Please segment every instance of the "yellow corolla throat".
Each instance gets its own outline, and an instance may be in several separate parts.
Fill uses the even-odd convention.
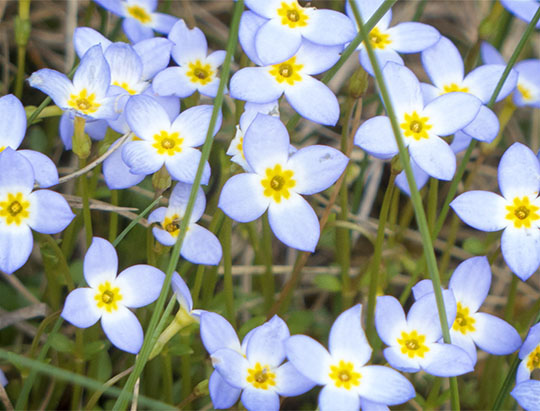
[[[424,138],[426,139],[429,138],[428,132],[432,127],[432,125],[428,123],[429,117],[420,117],[415,110],[412,114],[405,113],[404,118],[404,122],[400,124],[400,126],[404,133],[405,137],[411,137],[418,141]]]
[[[143,24],[147,24],[151,22],[152,18],[151,14],[147,12],[144,8],[138,5],[131,5],[133,6],[128,6],[126,7],[126,11],[129,17],[131,17]]]
[[[523,196],[522,199],[515,197],[513,201],[512,205],[507,205],[506,209],[508,213],[505,218],[513,222],[515,228],[522,228],[520,227],[530,228],[532,221],[540,220],[540,216],[537,212],[539,209],[539,207],[533,204],[531,204],[528,196]]]
[[[132,95],[137,94],[137,92],[136,90],[131,88],[129,84],[126,82],[115,81],[111,84],[122,88],[130,94]]]
[[[345,362],[344,360],[340,360],[339,365],[330,365],[330,371],[329,376],[333,381],[337,388],[344,388],[348,390],[355,386],[360,386],[361,374],[355,371],[352,362]]]
[[[376,26],[370,32],[368,36],[370,42],[373,48],[382,50],[392,43],[391,39],[389,34],[381,32]]]
[[[469,88],[468,87],[460,86],[459,85],[455,83],[450,83],[452,84],[445,85],[443,88],[443,92],[440,94],[444,94],[452,92],[469,92]]]
[[[526,365],[530,372],[534,371],[536,368],[540,368],[540,345],[538,345],[534,350],[527,355],[526,360]]]
[[[175,238],[177,237],[180,231],[180,224],[181,220],[178,214],[174,214],[174,215],[165,218],[161,225],[162,225],[162,228]]]
[[[70,98],[67,102],[68,106],[84,114],[91,114],[96,112],[101,105],[95,101],[96,97],[94,93],[89,95],[85,87],[77,94],[71,94]]]
[[[275,373],[273,373],[268,365],[261,366],[261,365],[258,361],[254,367],[247,370],[248,374],[246,378],[247,382],[251,384],[256,388],[266,390],[271,387],[276,385],[275,379],[276,377]]]
[[[276,10],[278,14],[281,18],[281,24],[290,28],[304,27],[307,26],[309,17],[303,8],[299,6],[298,2],[295,0],[288,3],[283,1],[280,8]]]
[[[525,85],[521,83],[518,83],[517,88],[521,95],[523,100],[527,102],[533,101],[534,100],[533,93],[530,89],[530,88]]]
[[[276,203],[280,203],[283,198],[288,199],[290,196],[290,189],[296,185],[296,181],[294,179],[294,172],[290,170],[283,170],[281,165],[277,164],[272,168],[266,168],[266,178],[260,181],[264,189],[264,195],[273,199]]]
[[[19,192],[15,194],[9,193],[3,202],[0,202],[0,215],[8,225],[14,224],[18,226],[26,219],[29,217],[29,212],[30,202],[24,197],[22,193]]]
[[[457,312],[455,320],[452,326],[453,330],[460,332],[464,335],[470,332],[474,332],[476,330],[474,326],[476,320],[470,315],[469,311],[469,307],[464,306],[459,302],[457,302]]]
[[[98,308],[103,309],[109,313],[118,310],[118,302],[122,300],[123,298],[118,287],[112,287],[109,281],[105,281],[104,283],[100,284],[94,298],[96,302]]]
[[[188,65],[188,70],[186,74],[192,83],[198,83],[202,85],[205,85],[212,81],[215,75],[215,73],[211,65],[207,63],[202,63],[199,59],[194,62],[190,62]]]
[[[303,69],[303,64],[296,64],[296,56],[293,56],[288,60],[279,64],[272,65],[270,69],[270,74],[274,76],[277,82],[281,84],[281,83],[285,82],[290,85],[293,85],[297,82],[301,81],[302,78],[299,72]]]
[[[170,133],[166,131],[162,130],[159,134],[154,134],[154,142],[152,145],[157,151],[159,155],[167,154],[167,155],[171,156],[182,151],[183,138],[180,138],[178,132]]]
[[[425,343],[426,335],[418,334],[416,330],[414,330],[409,333],[403,331],[401,334],[401,339],[398,338],[397,341],[400,346],[402,353],[408,355],[409,358],[419,357],[424,359],[424,354],[430,350]]]

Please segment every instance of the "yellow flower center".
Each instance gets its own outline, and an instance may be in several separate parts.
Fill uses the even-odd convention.
[[[143,24],[145,24],[150,23],[152,19],[150,14],[142,7],[137,5],[127,6],[127,14],[131,17],[137,20]]]
[[[533,94],[530,89],[522,84],[518,84],[517,87],[519,92],[521,93],[523,100],[528,101],[532,101],[533,99]]]
[[[236,147],[239,152],[242,156],[243,159],[245,159],[245,156],[243,150],[243,137],[239,137],[237,146]]]
[[[370,32],[368,36],[369,40],[371,44],[374,49],[384,49],[392,42],[390,39],[390,35],[385,33],[383,33],[376,27],[374,27]]]
[[[289,189],[295,186],[297,182],[293,179],[294,173],[290,170],[282,170],[282,166],[278,164],[273,168],[266,168],[266,178],[261,181],[264,188],[264,195],[273,198],[276,203],[280,203],[282,197],[286,199],[290,197]]]
[[[29,217],[29,212],[30,202],[26,200],[21,192],[14,194],[8,193],[6,201],[0,202],[0,217],[3,217],[5,221],[8,225],[14,224],[19,226],[23,220]]]
[[[412,114],[405,113],[405,121],[399,125],[404,132],[405,137],[411,137],[418,141],[424,138],[429,138],[427,131],[431,129],[432,125],[428,123],[429,117],[420,117],[415,110]]]
[[[292,85],[302,80],[301,76],[298,72],[303,68],[303,65],[296,63],[296,56],[293,56],[288,60],[282,63],[271,66],[270,70],[270,74],[274,76],[277,82],[280,83],[287,82],[287,84]]]
[[[97,304],[98,308],[103,309],[110,313],[118,309],[117,303],[123,299],[123,298],[118,287],[112,287],[109,281],[107,281],[99,285],[98,290],[95,295],[94,298]]]
[[[133,95],[137,93],[137,91],[131,88],[127,82],[123,82],[115,81],[111,84],[117,86],[118,86],[122,88],[130,94]]]
[[[295,0],[289,3],[282,2],[280,8],[276,11],[281,18],[281,24],[290,28],[303,27],[307,26],[307,22],[309,18],[305,12],[302,7],[299,6],[297,1]]]
[[[82,89],[77,96],[76,94],[70,94],[70,98],[67,102],[68,106],[82,113],[87,115],[96,112],[100,105],[99,103],[95,102],[95,94],[88,95],[87,89]]]
[[[425,344],[425,335],[418,334],[416,330],[414,330],[409,333],[403,331],[401,334],[401,339],[398,338],[397,341],[401,347],[401,351],[403,354],[407,354],[409,358],[413,358],[417,356],[424,359],[424,354],[430,350]]]
[[[457,312],[455,320],[452,327],[453,330],[458,331],[465,335],[469,332],[475,331],[474,323],[475,325],[476,320],[469,315],[469,307],[464,306],[463,307],[459,301],[457,304]]]
[[[540,216],[537,212],[540,208],[530,203],[528,196],[524,196],[521,200],[517,197],[513,199],[513,204],[505,207],[508,212],[505,218],[513,222],[515,228],[519,228],[523,227],[530,228],[531,226],[531,221],[534,221],[540,219]]]
[[[539,345],[530,353],[529,353],[526,359],[526,363],[527,367],[531,372],[535,369],[540,367],[540,345]]]
[[[276,386],[275,377],[275,373],[273,373],[268,365],[261,366],[261,365],[258,361],[253,368],[248,369],[248,376],[246,377],[247,381],[253,385],[256,388],[267,390],[271,386]]]
[[[446,85],[443,88],[443,93],[441,94],[444,94],[452,92],[468,92],[469,90],[468,88],[463,86],[463,87],[455,83],[450,83],[452,84]]]
[[[180,225],[179,222],[181,221],[179,216],[175,213],[173,216],[165,218],[161,225],[162,225],[163,229],[167,231],[172,236],[176,238],[178,236],[179,232]]]
[[[151,146],[156,149],[158,154],[162,155],[167,154],[171,156],[182,151],[183,138],[179,138],[179,132],[169,133],[165,131],[162,131],[158,134],[154,134],[154,144]]]
[[[190,62],[188,66],[189,69],[187,73],[188,77],[192,83],[200,83],[201,85],[205,85],[212,81],[215,74],[210,64],[203,64],[200,60],[196,60],[194,63]]]
[[[331,373],[330,371],[329,377],[333,380],[336,387],[340,388],[342,387],[348,390],[353,386],[357,386],[360,384],[361,374],[354,371],[354,365],[350,362],[346,362],[341,359],[338,365],[331,365],[330,367]]]

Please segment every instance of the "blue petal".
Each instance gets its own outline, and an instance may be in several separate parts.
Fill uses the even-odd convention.
[[[516,142],[508,148],[501,158],[498,168],[498,180],[500,189],[502,194],[507,200],[512,201],[515,197],[532,196],[531,201],[538,196],[540,189],[540,163],[532,150],[520,143]]]
[[[519,358],[523,360],[529,353],[535,349],[538,344],[540,344],[540,322],[531,327],[523,344],[519,352]]]
[[[122,26],[127,38],[133,43],[136,43],[153,37],[153,32],[152,28],[143,25],[138,21],[132,18],[128,17],[123,20]]]
[[[75,73],[73,79],[73,87],[79,92],[86,88],[88,95],[95,94],[98,99],[102,99],[107,93],[111,80],[111,76],[109,66],[104,56],[100,45],[95,45],[88,50],[82,58],[80,64]]]
[[[424,187],[427,182],[429,178],[429,175],[417,165],[413,158],[411,161],[411,166],[416,184],[417,189],[420,190]],[[396,178],[395,183],[400,189],[401,191],[410,196],[411,191],[409,185],[408,180],[404,171],[402,171]]]
[[[388,48],[389,49],[375,49],[374,53],[380,68],[383,69],[387,63],[391,62],[400,65],[404,65],[403,59],[401,57],[397,52],[392,49]],[[376,75],[375,74],[370,60],[367,52],[364,48],[360,50],[359,57],[359,61],[364,70],[372,76]]]
[[[117,310],[110,314],[105,312],[102,317],[101,322],[103,330],[113,345],[120,349],[136,355],[142,346],[143,340],[143,331],[140,323],[135,315],[129,309],[122,305],[119,305]]]
[[[539,7],[538,2],[534,1],[530,1],[524,0],[525,1],[505,0],[501,0],[501,4],[510,12],[526,22],[530,22]],[[540,29],[540,22],[538,22],[535,27]]]
[[[469,258],[458,265],[449,281],[449,288],[453,291],[456,301],[461,303],[466,306],[474,313],[478,310],[488,295],[492,276],[490,266],[486,256]]]
[[[428,363],[427,361],[422,368],[428,373],[440,377],[445,377],[456,376],[468,373],[474,370],[472,360],[466,352],[457,346],[449,344],[441,344],[435,343],[430,346],[430,350],[426,355],[426,359],[430,358]]]
[[[213,405],[217,409],[226,409],[232,407],[237,401],[240,395],[241,390],[232,386],[225,381],[221,376],[218,371],[214,371],[211,375],[209,381],[209,390]]]
[[[401,53],[415,53],[420,52],[432,46],[438,42],[440,38],[439,32],[434,28],[426,24],[415,22],[403,22],[387,30],[387,34],[389,34],[392,42],[390,47]]]
[[[55,164],[49,157],[39,152],[32,150],[18,150],[19,154],[23,155],[32,165],[36,182],[40,187],[45,188],[58,184],[58,172]]]
[[[94,289],[98,289],[99,285],[107,281],[112,282],[116,277],[118,266],[118,259],[116,251],[110,242],[102,238],[94,237],[90,246],[85,256],[83,266],[84,276],[87,283]]]
[[[455,154],[447,143],[442,139],[436,136],[430,136],[429,138],[418,141],[411,139],[409,146],[410,155],[421,169],[431,176],[438,179],[445,180],[451,180],[454,175],[456,167],[456,161]]]
[[[497,231],[507,227],[508,221],[505,217],[507,213],[505,208],[507,203],[500,195],[485,191],[470,191],[460,195],[449,204],[456,214],[467,224],[481,231]]]
[[[246,357],[251,364],[259,363],[268,365],[272,368],[278,367],[282,363],[286,356],[284,342],[290,335],[288,328],[284,321],[276,315],[272,319],[257,328],[253,333],[248,342],[246,352]]]
[[[356,391],[337,388],[331,385],[326,385],[321,391],[319,395],[319,407],[321,411],[339,410],[342,411],[354,411],[359,410],[360,404],[360,397]]]
[[[175,186],[170,196],[169,203],[169,209],[174,208],[180,215],[180,217],[183,217],[185,213],[193,185],[191,184],[179,182]],[[206,207],[206,199],[203,191],[201,187],[198,187],[190,220],[191,223],[198,221],[202,216]]]
[[[514,397],[521,407],[528,411],[536,410],[540,409],[540,381],[534,380],[529,380],[517,384],[510,394]]]
[[[239,351],[241,350],[239,341],[235,331],[229,322],[223,317],[218,314],[210,312],[204,312],[200,318],[200,327],[201,339],[208,353],[211,354],[222,348],[229,348],[233,350]]]
[[[493,142],[499,131],[499,122],[495,113],[484,105],[482,105],[476,116],[462,131],[480,141],[488,143]]]
[[[463,334],[459,331],[457,331],[450,327],[450,332],[451,340],[452,344],[457,346],[465,351],[468,355],[471,360],[473,367],[477,361],[477,349],[475,343],[473,339],[473,334],[471,333]]]
[[[121,43],[115,43],[108,47],[104,55],[107,62],[109,64],[111,76],[110,82],[125,83],[129,85],[135,85],[142,80],[142,74],[143,66],[140,57],[130,45]]]
[[[121,272],[115,280],[115,286],[119,287],[123,297],[122,304],[131,308],[136,308],[145,306],[155,301],[159,296],[165,277],[164,273],[160,270],[152,266],[139,264],[132,266]]]
[[[433,284],[431,280],[425,279],[424,279],[415,284],[412,288],[413,295],[415,300],[417,300],[430,293],[434,292]],[[443,290],[442,286],[440,290]]]
[[[77,288],[69,293],[66,299],[63,309],[60,316],[72,324],[80,328],[86,328],[95,324],[101,317],[101,312],[97,306],[94,298],[96,291],[90,288]]]
[[[103,52],[113,43],[97,31],[89,27],[77,27],[74,32],[73,37],[73,41],[74,47],[78,57],[81,58],[93,45],[100,44]]]
[[[537,227],[527,228],[515,228],[510,225],[503,232],[501,239],[501,249],[504,260],[511,270],[521,279],[525,281],[537,270],[540,265],[540,231]]]
[[[174,45],[171,51],[171,54],[174,60],[180,65],[185,65],[198,59],[205,59],[207,54],[207,42],[203,32],[198,28],[189,29],[183,20],[178,20],[171,29],[168,36],[169,40],[173,41]]]
[[[160,169],[164,163],[163,157],[157,154],[151,143],[147,141],[133,141],[125,144],[122,149],[122,159],[130,169],[130,172],[134,174],[145,175],[152,174]]]
[[[176,17],[162,13],[156,12],[151,14],[153,19],[152,24],[152,28],[156,31],[163,34],[168,34],[171,30],[174,25],[178,20]]]
[[[30,86],[38,89],[51,97],[51,98],[57,106],[63,109],[68,109],[67,102],[69,97],[74,91],[71,81],[63,74],[51,69],[42,69],[33,73],[28,80]]]
[[[393,62],[389,62],[384,66],[383,73],[384,79],[395,111],[398,118],[402,118],[405,113],[411,113],[414,111],[420,112],[424,107],[423,99],[419,81],[411,70],[402,65]]]
[[[170,59],[170,54],[173,44],[170,40],[163,38],[152,38],[139,42],[133,46],[133,48],[139,56],[143,64],[142,79],[149,80],[153,78],[156,74],[164,69],[168,66]]]
[[[433,134],[439,136],[446,136],[452,134],[468,125],[476,116],[481,106],[481,101],[477,98],[470,94],[461,92],[452,92],[440,96],[429,103],[425,108],[422,114],[428,117],[428,122],[434,127],[429,131]]]
[[[0,98],[0,147],[4,147],[8,146],[15,150],[19,147],[25,135],[27,122],[24,107],[17,97],[11,94],[9,94]]]
[[[221,245],[217,237],[207,229],[196,224],[191,224],[182,245],[181,254],[187,260],[195,264],[218,265],[222,256],[222,250]]]
[[[253,221],[262,215],[266,210],[270,203],[270,198],[263,195],[264,188],[261,183],[261,179],[257,174],[245,173],[231,177],[225,184],[220,195],[218,207],[222,209],[229,217],[236,221],[245,222]]]
[[[247,387],[243,392],[241,398],[242,403],[248,411],[256,411],[260,410],[271,411],[279,411],[280,400],[278,394],[272,390],[266,390]]]
[[[245,388],[248,384],[247,379],[249,363],[247,359],[240,353],[229,348],[221,348],[211,354],[212,363],[216,369],[227,383],[237,388]]]
[[[491,64],[481,66],[475,69],[466,76],[462,85],[468,88],[468,92],[476,96],[485,104],[487,104],[491,97],[507,65],[496,65]],[[515,88],[517,84],[518,74],[515,70],[512,70],[505,81],[495,101],[500,101],[511,93]]]
[[[496,64],[505,65],[506,63],[503,57],[497,49],[489,43],[484,40],[481,44],[480,50],[481,58],[484,64]]]
[[[268,18],[272,18],[277,16],[277,10],[281,4],[281,0],[269,0],[262,2],[259,0],[246,0],[245,3],[246,6],[259,15]]]
[[[323,46],[304,39],[301,46],[296,55],[296,62],[303,65],[302,72],[311,75],[319,74],[327,70],[335,64],[339,60],[342,47],[340,46]]]
[[[266,103],[277,100],[283,93],[284,87],[277,82],[273,75],[270,74],[268,68],[258,67],[247,67],[238,71],[231,77],[230,84],[230,94],[232,98],[257,103]]]
[[[193,310],[193,301],[190,292],[189,288],[185,282],[177,272],[174,272],[172,276],[171,282],[171,286],[181,307],[189,313]]]
[[[377,158],[387,159],[392,157],[398,153],[398,147],[391,127],[389,118],[385,116],[378,116],[369,119],[362,124],[357,131],[354,137],[354,144],[358,146]]]
[[[415,397],[416,394],[413,385],[401,374],[389,367],[379,366],[375,366],[362,367],[361,373],[362,377],[360,387],[357,389],[361,397],[380,404],[393,405],[401,404]]]
[[[446,37],[441,37],[439,41],[433,46],[423,51],[421,55],[422,63],[425,70],[434,85],[441,90],[446,86],[453,84],[460,85],[464,77],[464,67],[462,58],[456,46]]]
[[[513,327],[505,321],[492,315],[484,313],[476,313],[474,316],[476,323],[474,324],[476,331],[471,335],[477,345],[486,352],[496,355],[508,355],[518,350],[522,342],[520,336],[514,327]]]
[[[516,374],[516,383],[518,384],[523,381],[528,380],[530,380],[531,376],[531,371],[528,367],[526,361],[521,361],[518,367]]]
[[[419,360],[415,358],[411,358],[406,354],[401,353],[401,348],[394,346],[392,346],[385,349],[383,353],[385,358],[389,365],[398,370],[404,372],[416,372],[420,370]],[[394,344],[398,342],[396,341]]]
[[[30,229],[27,224],[22,224],[19,226],[5,226],[0,228],[0,270],[7,274],[11,274],[25,264],[31,254],[33,246],[33,237]]]
[[[186,183],[193,184],[198,166],[201,158],[201,153],[199,150],[188,147],[184,147],[181,153],[178,153],[170,157],[168,155],[165,159],[165,166],[173,179]],[[210,177],[210,168],[208,162],[205,162],[201,180],[201,184],[207,185]]]
[[[21,192],[24,194],[29,194],[32,190],[34,183],[34,173],[30,162],[21,154],[8,147],[0,153],[0,186],[4,189],[13,189]]]
[[[304,335],[295,335],[284,341],[287,357],[297,370],[303,375],[321,385],[325,385],[331,382],[329,375],[330,367],[332,359],[327,350],[318,342],[312,338]]]
[[[109,189],[122,189],[131,187],[141,182],[145,178],[145,174],[135,174],[131,173],[129,168],[122,159],[122,148],[119,148],[106,159],[103,164],[103,172],[106,183]]]
[[[375,324],[379,336],[384,343],[391,346],[396,344],[397,339],[401,337],[401,332],[406,329],[407,324],[402,306],[396,298],[392,296],[379,296],[377,298],[375,314]]]
[[[186,74],[187,73],[187,69],[183,67],[168,67],[156,75],[153,81],[153,88],[158,95],[163,96],[168,96],[173,95],[181,98],[185,98],[193,94],[198,89],[189,79]]]
[[[337,11],[326,9],[315,9],[309,16],[307,27],[302,28],[302,35],[309,40],[315,43],[328,46],[338,45],[342,45],[351,41],[356,36],[356,27],[347,16]]]
[[[151,97],[146,95],[137,95],[130,98],[127,103],[124,111],[128,124],[137,137],[145,140],[152,141],[155,134],[159,134],[162,130],[169,131],[171,122],[165,110],[158,101]]]
[[[316,385],[316,383],[299,372],[291,362],[287,362],[275,370],[276,378],[276,385],[275,389],[278,394],[285,397],[301,395],[310,390]]]
[[[251,11],[244,11],[241,17],[238,36],[242,48],[251,61],[252,61],[257,65],[262,66],[263,65],[258,56],[255,49],[255,36],[260,27],[268,20]]]
[[[298,50],[302,42],[302,37],[299,31],[288,27],[282,24],[280,20],[276,19],[271,19],[262,25],[257,32],[255,38],[255,49],[258,56],[263,65],[269,65],[283,62],[293,56]]]
[[[181,113],[171,125],[171,132],[179,132],[181,138],[183,138],[183,144],[192,147],[197,147],[203,144],[205,140],[208,131],[213,110],[213,107],[209,105],[199,105],[188,109]],[[221,112],[217,119],[212,135],[214,136],[218,131],[221,126],[222,119]]]
[[[438,309],[434,293],[430,293],[417,300],[411,307],[407,316],[407,322],[411,330],[417,330],[419,334],[426,335],[426,344],[438,340],[442,337],[442,333]],[[451,290],[442,290],[447,320],[447,324],[453,324],[456,314],[456,301]]]
[[[75,216],[63,196],[55,192],[48,190],[39,190],[30,194],[29,200],[32,205],[32,211],[28,221],[29,226],[35,231],[46,234],[55,234],[65,229],[71,222]]]

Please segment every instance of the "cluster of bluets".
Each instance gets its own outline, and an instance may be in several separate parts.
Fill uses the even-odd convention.
[[[473,371],[477,360],[477,347],[493,355],[507,355],[519,350],[520,364],[513,396],[528,410],[540,407],[540,383],[531,379],[531,372],[540,366],[540,327],[533,326],[523,344],[517,331],[503,320],[479,310],[491,286],[491,272],[487,257],[474,257],[459,264],[443,293],[452,344],[444,343],[432,283],[424,279],[413,288],[415,301],[406,314],[396,297],[378,296],[374,322],[389,366],[368,365],[372,352],[361,325],[361,304],[342,312],[330,330],[328,350],[307,335],[291,335],[285,322],[277,316],[249,332],[241,343],[231,325],[217,313],[194,309],[187,284],[175,272],[172,285],[181,307],[175,319],[181,326],[200,321],[201,338],[215,369],[208,383],[214,408],[230,408],[240,399],[248,410],[279,409],[280,397],[297,396],[321,385],[319,409],[381,409],[406,402],[416,396],[412,384],[398,371],[410,373],[421,371],[440,377],[458,376]],[[93,140],[102,140],[109,128],[125,136],[122,146],[112,148],[103,165],[103,176],[109,189],[126,189],[155,173],[167,173],[175,181],[167,206],[157,208],[147,217],[156,240],[167,247],[175,244],[186,209],[212,115],[212,105],[197,105],[180,112],[180,101],[196,93],[214,99],[219,89],[219,68],[226,57],[223,49],[209,53],[206,39],[200,28],[189,29],[184,21],[155,11],[156,1],[130,0],[98,0],[99,5],[124,18],[123,29],[131,44],[111,41],[91,28],[76,28],[73,40],[80,62],[72,80],[60,72],[44,68],[30,75],[29,84],[49,95],[63,112],[59,132],[65,147],[81,154],[81,141],[76,139],[79,124]],[[244,170],[228,179],[220,193],[218,207],[230,218],[241,223],[254,221],[268,211],[268,222],[275,236],[287,246],[304,251],[315,251],[320,235],[319,217],[302,195],[316,194],[332,186],[346,169],[350,159],[334,147],[315,145],[295,149],[278,113],[281,95],[300,116],[315,123],[333,126],[339,121],[340,107],[335,93],[315,76],[331,68],[358,32],[356,12],[367,22],[381,4],[381,0],[354,0],[354,7],[347,1],[346,13],[300,6],[297,0],[245,0],[247,8],[240,21],[239,40],[243,50],[255,66],[238,69],[229,82],[230,97],[247,102],[227,155]],[[368,33],[410,156],[419,189],[430,178],[452,180],[456,170],[456,156],[473,139],[490,144],[499,134],[499,120],[487,103],[501,100],[513,93],[514,105],[540,107],[540,60],[523,60],[511,71],[493,101],[493,95],[506,66],[503,57],[488,43],[481,45],[484,64],[465,74],[463,60],[456,46],[431,26],[413,21],[391,26],[392,14],[389,10]],[[75,217],[64,197],[44,188],[59,184],[56,166],[43,154],[28,150],[18,150],[27,129],[25,109],[13,95],[0,97],[0,270],[11,274],[26,263],[34,246],[31,230],[52,235],[64,230]],[[480,231],[502,231],[501,249],[505,262],[520,279],[527,280],[540,265],[540,160],[529,148],[517,142],[507,149],[499,164],[498,179],[502,195],[474,190],[459,195],[450,205],[463,221]],[[103,330],[114,346],[136,355],[143,344],[143,328],[131,310],[154,302],[159,295],[166,275],[150,265],[134,265],[118,274],[118,258],[113,245],[95,236],[84,258],[84,277],[89,287],[75,289],[68,295],[61,316],[77,327],[88,328],[101,319]],[[204,191],[199,187],[181,250],[182,257],[195,264],[218,265],[223,253],[218,237],[198,223],[207,207]],[[389,117],[377,116],[364,121],[354,136],[354,144],[376,158],[391,159],[399,153]],[[421,62],[432,84],[421,83],[405,64],[399,53],[421,53]],[[535,1],[505,2],[518,17],[529,20],[539,5]],[[375,73],[363,42],[358,48],[360,64],[371,76]],[[406,194],[411,192],[403,172],[395,182]],[[205,163],[201,184],[207,185],[211,178],[210,165]],[[212,131],[213,137],[221,128],[221,114]],[[455,135],[451,145],[442,138]],[[154,38],[154,30],[168,36]]]

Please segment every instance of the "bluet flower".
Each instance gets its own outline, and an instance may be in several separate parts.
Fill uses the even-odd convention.
[[[348,162],[347,157],[334,148],[318,145],[310,146],[301,149],[289,156],[289,138],[286,128],[279,119],[259,113],[246,132],[243,147],[247,163],[255,172],[235,175],[226,182],[221,193],[218,206],[231,218],[240,222],[247,222],[255,220],[267,210],[270,227],[279,240],[291,247],[307,251],[314,251],[319,238],[320,228],[316,214],[309,204],[301,195],[306,194],[314,194],[328,188],[343,172]]]
[[[303,335],[295,335],[286,340],[285,345],[288,359],[305,377],[311,379],[323,387],[319,395],[319,407],[321,411],[330,410],[356,410],[360,408],[369,409],[373,406],[384,407],[403,403],[415,397],[415,392],[411,383],[403,376],[391,368],[377,365],[364,365],[369,361],[372,352],[361,325],[361,305],[359,304],[342,313],[333,324],[329,336],[329,352],[321,344],[310,337]]]
[[[402,307],[398,300],[391,296],[381,296],[377,298],[375,317],[375,325],[380,338],[388,347],[384,351],[384,356],[391,366],[403,372],[416,372],[422,370],[430,374],[441,377],[455,376],[464,374],[473,370],[473,361],[464,350],[454,344],[446,344],[437,342],[442,338],[442,333],[434,292],[419,298],[411,307],[406,318]],[[446,290],[443,293],[446,314],[449,324],[453,324],[456,316],[456,304],[452,291]]]
[[[422,96],[419,82],[413,73],[407,68],[389,61],[383,69],[383,74],[404,139],[404,143],[408,147],[411,157],[421,169],[434,178],[445,180],[450,180],[454,174],[456,165],[455,154],[445,141],[439,137],[450,135],[467,125],[476,115],[481,105],[480,99],[465,93],[447,93],[426,104]],[[399,152],[391,126],[389,118],[385,116],[378,116],[365,121],[356,132],[354,139],[355,144],[376,157],[386,159],[393,157]]]
[[[540,6],[540,2],[537,0],[501,0],[501,4],[511,13],[520,19],[528,23],[531,21],[534,15]],[[538,22],[535,27],[540,29],[540,22]]]
[[[488,294],[492,277],[489,263],[486,257],[473,257],[462,262],[456,269],[450,279],[448,288],[453,292],[457,305],[457,311],[455,320],[450,326],[450,333],[452,344],[459,346],[468,353],[474,365],[477,361],[476,346],[493,355],[508,355],[517,350],[521,345],[521,339],[516,329],[502,319],[489,314],[478,311]],[[419,299],[425,295],[433,292],[433,286],[430,280],[424,280],[413,287],[415,299]]]
[[[540,409],[540,381],[536,380],[526,380],[516,385],[510,394],[515,398],[521,407],[528,411],[532,411]]]
[[[277,64],[289,59],[298,52],[303,39],[324,46],[341,46],[354,38],[355,33],[354,26],[346,16],[334,10],[318,9],[300,6],[297,0],[246,0],[246,5],[261,23],[253,35],[254,46],[258,57],[264,65]],[[248,24],[250,17],[246,18],[247,11],[242,15],[241,25]]]
[[[469,191],[458,196],[450,205],[459,217],[467,224],[479,230],[488,232],[504,230],[501,237],[501,249],[504,260],[513,272],[525,282],[537,269],[540,264],[540,200],[538,196],[540,188],[540,162],[529,148],[519,143],[515,143],[503,154],[498,167],[498,181],[502,196],[494,193],[483,191]]]
[[[536,369],[540,368],[540,324],[538,323],[531,327],[527,336],[524,341],[519,353],[519,358],[521,361],[518,367],[516,375],[516,383],[518,384],[524,381],[531,379],[531,373]]]
[[[42,190],[32,191],[34,186],[34,171],[30,162],[26,157],[7,146],[0,154],[0,270],[10,274],[23,266],[30,256],[33,246],[32,230],[46,234],[56,234],[65,229],[73,219],[74,215],[65,199],[58,193],[48,190]]]
[[[203,216],[206,205],[206,200],[203,190],[199,187],[190,219],[181,249],[181,254],[183,258],[195,264],[217,265],[221,259],[222,253],[220,242],[214,234],[205,228],[195,223]],[[149,215],[148,220],[151,223],[158,223],[160,226],[154,226],[152,231],[156,239],[162,244],[168,246],[174,245],[180,232],[180,225],[186,210],[192,185],[180,182],[178,182],[175,186],[171,194],[168,208],[162,207],[156,209]]]
[[[118,258],[115,249],[108,241],[95,236],[85,256],[83,266],[85,279],[89,286],[73,290],[67,297],[61,316],[74,325],[80,328],[90,327],[100,320],[103,330],[113,345],[122,350],[135,354],[139,352],[143,341],[143,331],[139,321],[133,312],[128,309],[142,307],[155,301],[158,297],[162,287],[165,276],[163,272],[154,267],[147,265],[137,265],[127,268],[117,276],[118,264]]]

